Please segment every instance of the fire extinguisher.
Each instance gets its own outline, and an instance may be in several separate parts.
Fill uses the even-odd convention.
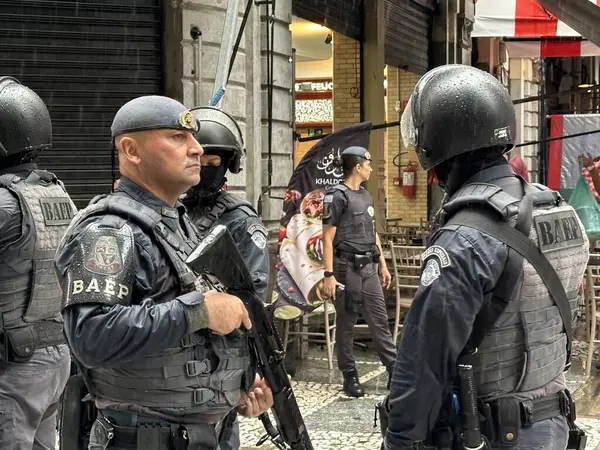
[[[402,172],[402,190],[403,196],[408,197],[415,197],[416,193],[416,175],[417,167],[415,163],[409,161],[409,162]]]

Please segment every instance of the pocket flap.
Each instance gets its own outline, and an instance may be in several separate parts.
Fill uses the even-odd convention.
[[[5,330],[12,349],[16,357],[21,358],[30,358],[33,354],[35,350],[37,339],[37,334],[33,324],[25,327]]]

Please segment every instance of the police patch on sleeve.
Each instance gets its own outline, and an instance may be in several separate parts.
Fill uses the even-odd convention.
[[[437,245],[433,245],[425,250],[421,256],[421,261],[425,262],[429,257],[435,257],[438,261],[438,267],[444,268],[450,266],[451,262],[448,254],[444,248]]]
[[[265,227],[261,224],[256,223],[250,226],[247,231],[250,235],[253,242],[258,248],[263,249],[266,247],[267,243],[268,232]]]
[[[123,264],[121,252],[119,248],[116,236],[108,235],[99,235],[96,239],[91,251],[87,256],[85,263],[85,268],[91,272],[101,275],[115,275],[123,270]]]
[[[427,263],[421,275],[420,282],[421,285],[426,287],[431,285],[434,281],[440,277],[441,272],[440,267],[436,259],[430,259]]]
[[[68,285],[64,292],[65,298],[65,305],[84,303],[100,303],[110,305],[120,303],[125,304],[130,298],[135,278],[135,263],[133,230],[126,224],[119,229],[100,227],[96,222],[86,228],[80,236],[79,245],[74,249],[74,253],[66,275]]]

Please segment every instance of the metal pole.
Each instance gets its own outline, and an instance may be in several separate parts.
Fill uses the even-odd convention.
[[[292,47],[292,54],[290,58],[290,62],[292,65],[292,85],[291,92],[292,98],[291,113],[292,123],[291,121],[292,129],[292,167],[295,168],[296,166],[296,145],[297,147],[296,134],[297,130],[296,125],[295,107],[296,95],[295,85],[296,77],[296,49]]]
[[[203,89],[202,82],[202,32],[195,26],[191,29],[190,34],[194,41],[193,46],[195,50],[194,72],[195,74],[194,80],[195,96],[195,106],[199,106],[203,104],[202,99],[202,93]]]
[[[543,140],[533,141],[529,142],[525,142],[517,145],[513,148],[517,148],[531,145],[543,144],[559,140],[564,140],[577,137],[596,134],[600,133],[600,129],[595,130],[578,133],[550,138],[547,138]]]
[[[233,51],[234,40],[236,33],[236,28],[240,4],[240,0],[229,0],[228,6],[223,26],[223,32],[215,80],[213,95],[209,105],[219,107],[226,88],[229,70],[229,65]]]

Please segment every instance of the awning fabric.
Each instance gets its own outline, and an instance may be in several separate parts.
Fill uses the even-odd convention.
[[[534,38],[547,37],[581,37],[579,33],[560,20],[534,0],[477,0],[475,7],[475,22],[471,37],[530,37]],[[593,3],[600,7],[600,0],[588,0]]]
[[[515,38],[519,41],[507,41],[507,50],[510,57],[515,58],[548,57],[579,57],[600,56],[600,47],[582,38],[580,34],[542,6],[535,0],[477,0],[475,6],[475,23],[471,37],[494,37]],[[587,0],[591,3],[600,7],[600,0]]]
[[[509,57],[514,58],[530,58],[571,57],[583,57],[600,56],[600,48],[589,41],[574,40],[562,41],[558,39],[548,39],[544,40],[508,41],[505,42]]]

